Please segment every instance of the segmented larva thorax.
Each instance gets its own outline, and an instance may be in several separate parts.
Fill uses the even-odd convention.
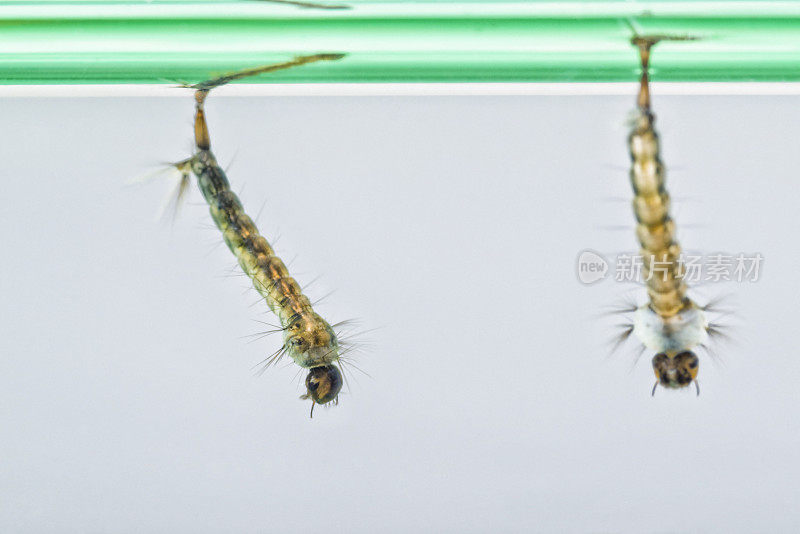
[[[665,186],[665,170],[660,158],[659,139],[653,125],[655,118],[648,107],[641,108],[628,140],[632,162],[630,178],[634,193],[633,208],[637,221],[636,232],[641,248],[642,264],[642,274],[646,282],[651,308],[663,317],[671,317],[690,304],[686,296],[687,288],[683,280],[683,268],[679,261],[681,250],[675,238],[675,225],[669,214],[670,198]]]

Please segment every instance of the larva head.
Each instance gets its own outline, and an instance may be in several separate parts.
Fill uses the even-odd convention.
[[[699,358],[691,351],[669,351],[656,354],[653,359],[652,362],[654,372],[659,384],[666,388],[671,388],[673,389],[685,387],[696,380],[699,369]]]
[[[302,398],[311,398],[315,404],[325,404],[336,399],[342,387],[343,382],[341,373],[336,366],[332,365],[323,366],[311,368],[306,378],[306,382],[307,394]]]

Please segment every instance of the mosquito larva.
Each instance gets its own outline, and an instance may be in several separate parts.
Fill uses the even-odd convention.
[[[311,415],[315,404],[324,404],[337,400],[343,383],[342,375],[337,365],[340,355],[339,342],[333,328],[314,311],[309,300],[302,292],[300,287],[264,237],[260,235],[252,219],[246,214],[238,197],[232,190],[224,171],[217,162],[210,148],[210,138],[205,116],[204,104],[210,90],[236,79],[324,60],[338,60],[343,54],[319,54],[297,57],[291,61],[246,70],[189,86],[195,90],[195,115],[194,122],[195,152],[193,156],[174,165],[181,173],[180,194],[186,190],[191,172],[196,176],[198,185],[210,209],[210,214],[228,247],[232,251],[245,274],[252,279],[253,285],[279,319],[284,342],[280,350],[265,360],[265,367],[274,364],[283,356],[288,354],[296,364],[309,370],[305,383],[307,393],[300,398],[312,400]]]
[[[666,388],[683,388],[694,382],[699,396],[697,380],[699,360],[693,349],[708,340],[709,326],[704,310],[687,296],[687,286],[684,280],[684,267],[680,261],[681,250],[676,238],[676,226],[669,213],[670,197],[665,186],[665,170],[660,155],[659,137],[654,127],[655,117],[651,108],[648,72],[651,47],[659,41],[670,38],[665,36],[645,37],[635,36],[631,42],[639,48],[642,69],[640,88],[637,101],[638,112],[628,139],[631,162],[630,179],[634,194],[633,207],[636,219],[636,234],[641,248],[642,274],[646,280],[648,303],[636,308],[632,327],[625,334],[633,333],[645,347],[656,352],[651,362],[657,380],[653,388],[653,395],[659,384]]]

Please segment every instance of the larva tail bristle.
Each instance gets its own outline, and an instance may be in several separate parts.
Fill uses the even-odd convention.
[[[257,369],[255,375],[259,376],[263,375],[266,370],[273,366],[277,365],[277,364],[288,351],[287,345],[282,345],[279,349],[263,360],[252,367],[252,369]]]
[[[167,218],[174,222],[177,218],[179,211],[185,202],[189,187],[190,182],[191,162],[191,158],[173,164],[174,169],[178,171],[180,176],[174,189],[167,199],[160,212],[159,219],[163,220]]]
[[[634,331],[634,327],[632,323],[620,324],[616,325],[618,332],[610,341],[611,347],[608,352],[608,356],[609,358],[618,351],[623,344],[630,338]]]
[[[617,303],[610,305],[604,306],[602,310],[592,315],[592,318],[597,319],[607,319],[611,317],[615,317],[624,316],[636,312],[640,305],[637,303],[636,299],[630,296],[626,296]]]
[[[706,329],[710,339],[724,343],[729,343],[733,342],[733,338],[731,334],[731,327],[728,325],[721,324],[717,322],[711,322]]]
[[[705,312],[724,316],[727,315],[731,315],[735,309],[733,306],[729,307],[732,303],[733,298],[731,294],[727,293],[719,295],[708,300],[702,308]]]
[[[173,222],[177,219],[178,212],[185,202],[190,180],[190,172],[191,158],[174,163],[164,163],[162,167],[127,181],[127,185],[136,185],[158,179],[175,180],[175,185],[165,197],[155,215],[155,220],[160,221],[169,220]]]
[[[339,354],[358,353],[364,353],[369,352],[374,345],[374,343],[367,335],[379,329],[377,328],[371,328],[373,329],[361,330],[350,329],[344,330],[337,329],[336,334],[339,345],[344,350]]]
[[[346,389],[350,390],[350,384],[349,377],[352,377],[357,383],[357,378],[349,371],[354,370],[371,379],[371,375],[355,363],[359,355],[370,353],[373,349],[373,343],[365,336],[378,329],[357,330],[353,327],[361,326],[361,321],[357,319],[350,319],[332,325],[336,332],[339,348],[338,357],[338,361]]]

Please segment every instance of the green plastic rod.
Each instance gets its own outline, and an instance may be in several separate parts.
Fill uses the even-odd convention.
[[[331,6],[346,5],[343,9],[322,9],[266,0],[35,1],[0,1],[0,84],[92,84],[196,82],[219,74],[314,53],[346,53],[344,60],[312,64],[244,80],[243,83],[332,82],[599,82],[635,80],[638,73],[638,56],[630,41],[634,31],[643,34],[692,35],[698,40],[662,42],[654,49],[652,79],[660,81],[800,81],[800,2],[628,1],[507,2],[471,1],[422,2],[330,0]]]

